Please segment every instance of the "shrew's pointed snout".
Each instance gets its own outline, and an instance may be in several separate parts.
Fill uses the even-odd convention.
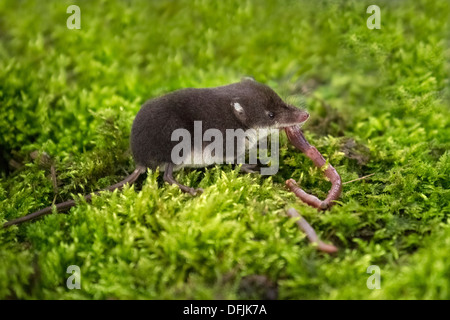
[[[310,116],[308,112],[304,111],[301,111],[297,117],[296,122],[301,123],[302,123],[308,120],[309,116]]]
[[[306,110],[302,109],[300,109],[292,105],[286,104],[288,105],[286,105],[289,110],[289,115],[287,121],[293,125],[296,124],[300,125],[302,124],[308,120],[310,115],[309,114]]]

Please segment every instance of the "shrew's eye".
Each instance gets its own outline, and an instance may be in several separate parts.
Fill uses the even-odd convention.
[[[274,113],[269,111],[267,114],[270,119],[273,119],[275,117]]]

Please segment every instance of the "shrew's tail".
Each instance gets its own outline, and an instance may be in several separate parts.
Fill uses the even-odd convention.
[[[76,204],[74,200],[69,200],[64,202],[56,204],[57,205],[47,207],[27,215],[7,222],[3,224],[3,228],[22,223],[51,213],[54,206],[58,212],[65,211],[72,207]],[[138,166],[130,175],[120,182],[109,187],[95,192],[93,194],[97,194],[101,191],[112,191],[116,189],[121,189],[126,183],[133,184],[137,180],[140,175],[146,171],[145,167]],[[88,201],[90,201],[92,197],[92,194],[88,194],[83,197]]]

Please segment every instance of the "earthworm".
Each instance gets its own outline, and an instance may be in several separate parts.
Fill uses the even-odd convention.
[[[324,172],[325,176],[329,179],[332,184],[331,188],[328,193],[328,195],[324,201],[322,201],[316,197],[307,193],[299,187],[294,179],[290,179],[286,181],[286,185],[295,193],[297,197],[307,204],[318,209],[323,210],[330,208],[339,197],[342,190],[342,183],[339,175],[332,165],[329,164]],[[299,126],[295,125],[296,126],[286,127],[285,131],[290,142],[301,151],[309,158],[310,158],[317,167],[322,168],[326,163],[326,161],[317,149],[309,144],[305,138]]]
[[[296,222],[299,227],[307,236],[307,237],[311,243],[313,243],[317,244],[317,249],[324,252],[329,253],[334,253],[338,251],[337,247],[333,245],[327,244],[321,241],[318,237],[316,233],[309,223],[293,208],[291,208],[287,210],[287,215],[291,218],[299,218]]]

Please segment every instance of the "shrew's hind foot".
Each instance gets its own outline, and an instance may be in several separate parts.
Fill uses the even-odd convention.
[[[242,164],[240,168],[240,171],[244,173],[260,173],[260,167],[256,164]]]
[[[184,190],[181,186],[180,189],[184,192],[188,193],[194,196],[198,195],[203,193],[204,190],[201,188],[191,188],[187,187],[187,190]]]
[[[182,192],[188,193],[194,196],[203,193],[204,190],[201,188],[194,188],[183,185],[174,179],[173,174],[173,170],[174,164],[170,163],[169,162],[166,166],[164,173],[163,179],[170,184],[175,184],[179,187]]]

